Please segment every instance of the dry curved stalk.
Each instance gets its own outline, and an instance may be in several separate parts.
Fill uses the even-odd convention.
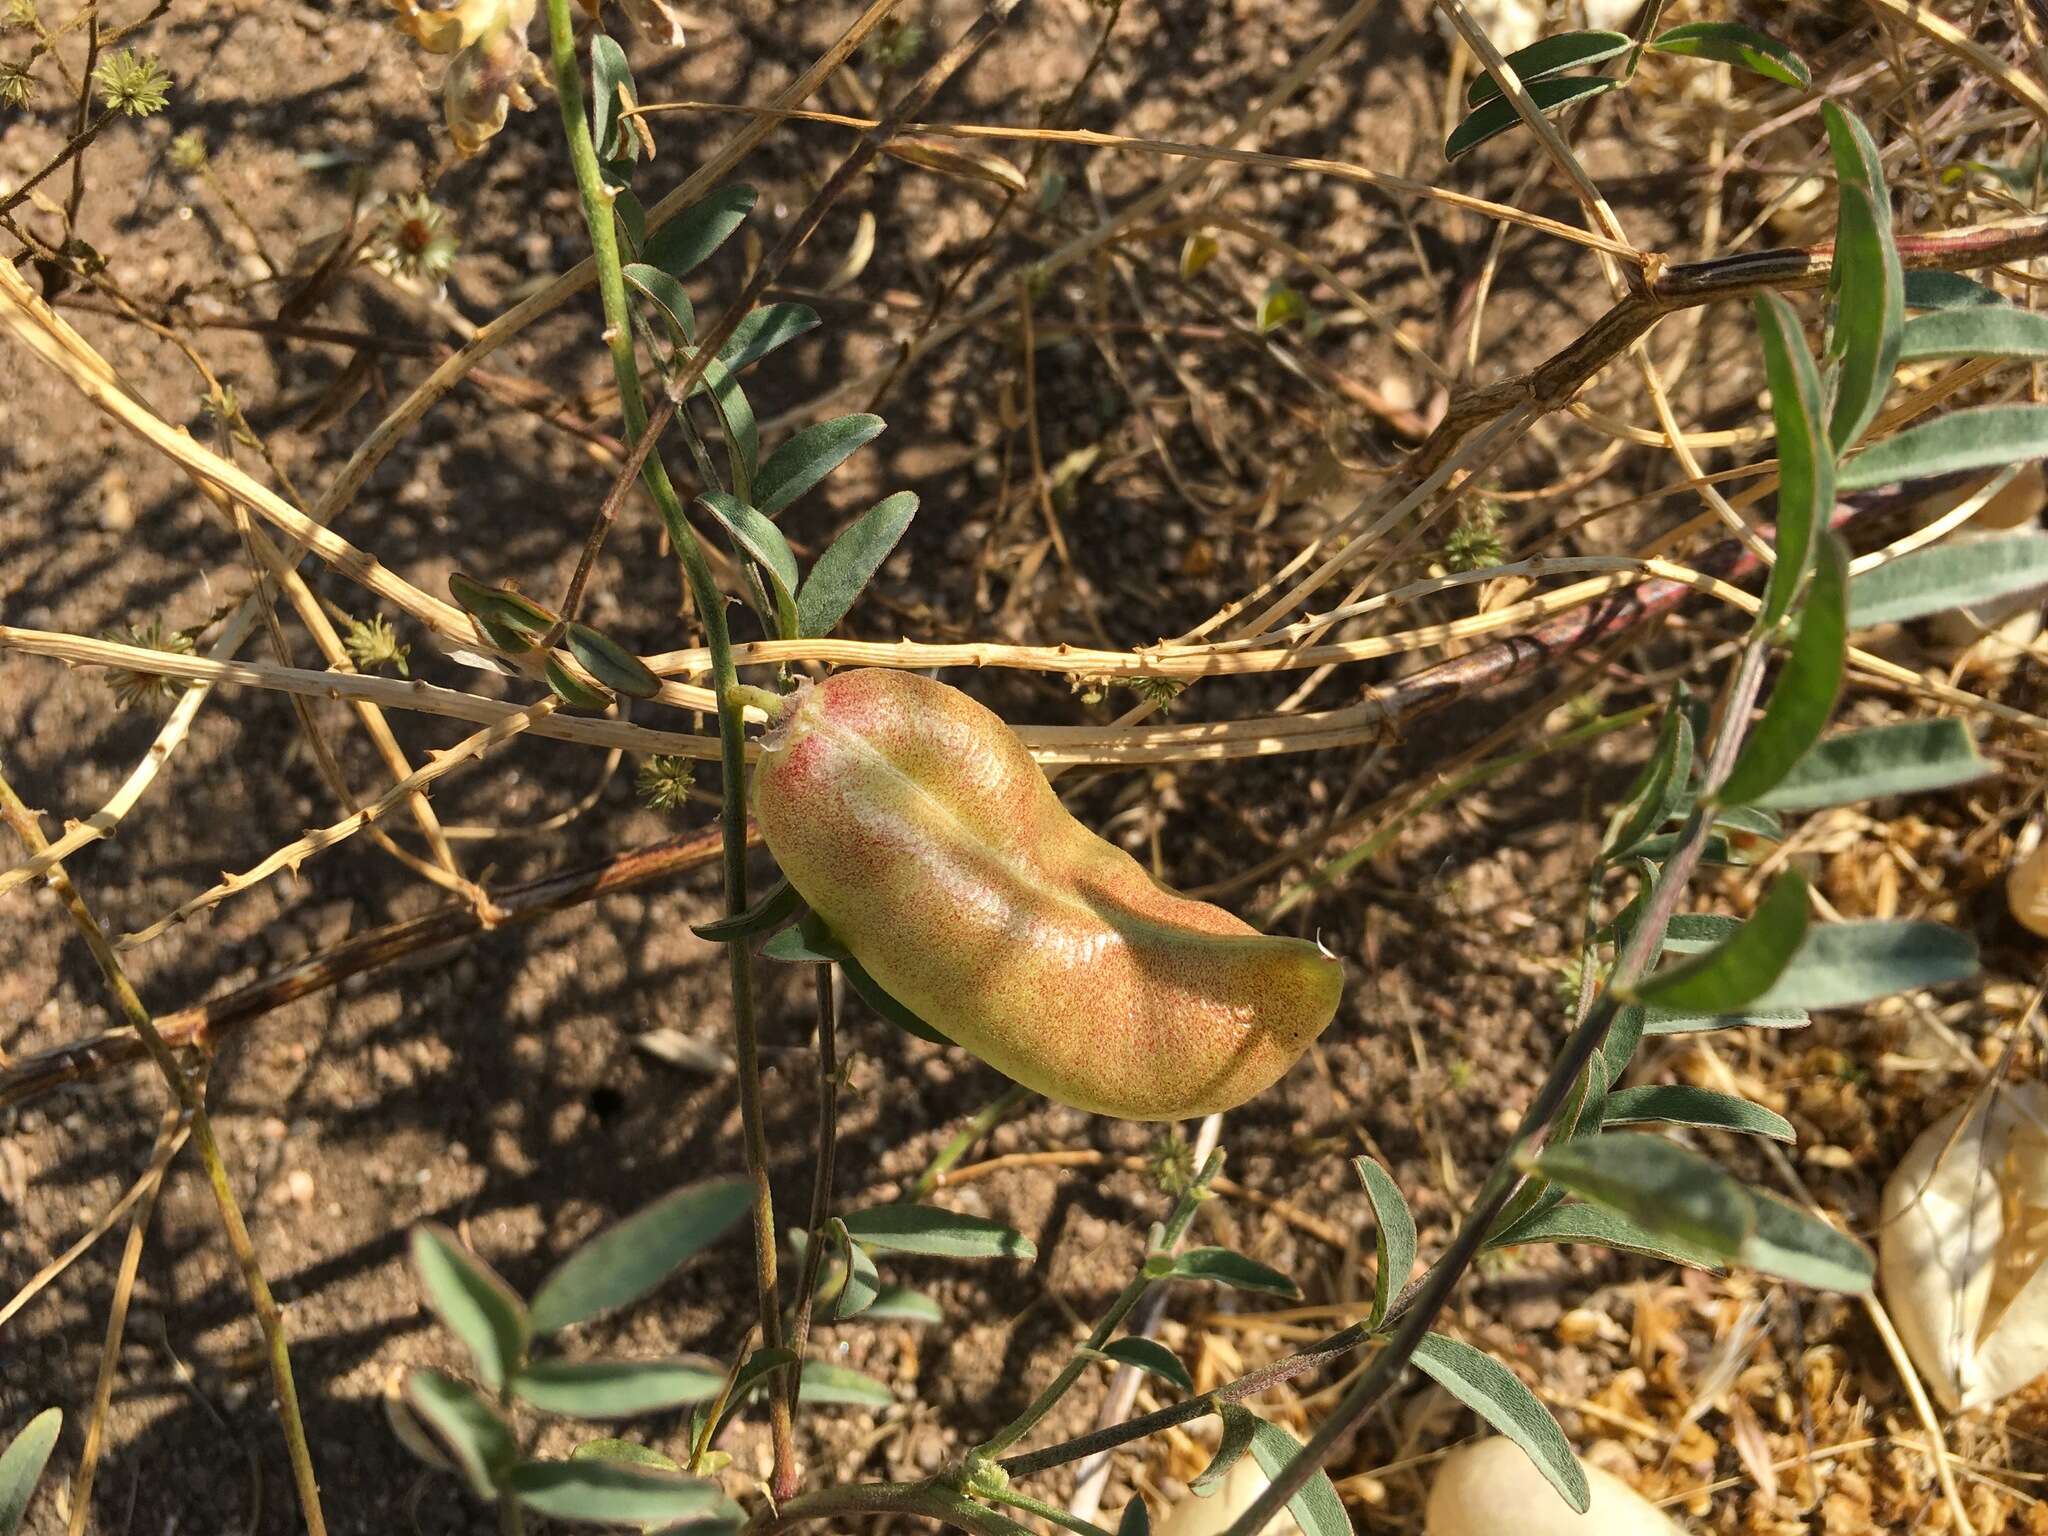
[[[31,1276],[5,1305],[0,1307],[1,1328],[110,1231],[137,1202],[151,1196],[165,1171],[190,1136],[189,1120],[174,1108],[171,1112],[178,1118],[169,1135],[159,1135],[150,1163],[121,1196],[102,1216],[92,1223],[73,1244]]]
[[[367,806],[349,816],[283,846],[243,873],[226,875],[219,883],[184,903],[159,921],[123,936],[116,947],[123,950],[139,946],[193,915],[261,882],[285,867],[295,871],[303,860],[344,841],[389,812],[405,804],[410,796],[467,762],[484,757],[495,745],[520,733],[558,708],[561,700],[551,697],[514,711],[491,726],[438,753]]]
[[[1226,164],[1305,172],[1364,185],[1379,191],[1422,198],[1633,261],[1641,261],[1646,255],[1622,238],[1597,236],[1542,215],[1350,162],[1123,135],[1083,129],[1055,129],[983,124],[914,122],[903,125],[905,132],[935,137],[1012,142],[1062,143],[1091,148],[1132,151],[1207,164]],[[831,112],[780,109],[735,103],[682,100],[640,105],[621,115],[629,117],[674,112],[741,114],[768,120],[809,122],[864,131],[878,126],[875,120]],[[1130,223],[1128,211],[1115,222]]]

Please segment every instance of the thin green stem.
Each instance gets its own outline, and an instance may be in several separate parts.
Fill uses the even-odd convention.
[[[325,1536],[326,1531],[311,1454],[300,1411],[281,1312],[268,1285],[235,1196],[202,1095],[182,1069],[125,972],[103,930],[60,863],[48,868],[46,879],[65,904],[119,1008],[135,1030],[188,1119],[231,1249],[235,1255],[264,1339],[300,1505],[310,1536]],[[44,853],[49,845],[34,815],[0,774],[0,814],[32,854]]]
[[[1022,1413],[967,1456],[969,1466],[993,1457],[1017,1442],[1053,1408],[1092,1362],[1091,1351],[1101,1351],[1123,1319],[1163,1276],[1154,1272],[1152,1256],[1169,1253],[1179,1242],[1222,1165],[1221,1149],[1212,1154],[1179,1200],[1150,1247],[1145,1267],[1118,1294],[1088,1337],[1055,1378]]]
[[[1006,1489],[1001,1491],[992,1491],[983,1495],[993,1502],[1007,1504],[1038,1516],[1060,1527],[1076,1532],[1078,1536],[1111,1536],[1104,1528],[1091,1521],[1079,1517],[1055,1505],[1024,1494]]]
[[[590,239],[605,327],[605,338],[613,363],[628,438],[638,442],[648,425],[618,247],[612,195],[605,186],[584,105],[569,0],[547,0],[551,58],[561,118]],[[650,451],[641,470],[643,479],[665,523],[705,633],[711,658],[721,737],[723,862],[728,915],[746,910],[745,764],[741,714],[725,698],[736,679],[723,603],[708,562],[657,450]],[[734,1022],[735,1052],[746,1159],[752,1187],[758,1310],[764,1348],[782,1345],[775,1222],[763,1116],[750,949],[743,940],[727,944]],[[787,1392],[770,1397],[775,1486],[782,1486],[795,1462]],[[717,343],[708,337],[699,362],[709,361]]]
[[[1395,1332],[1308,1441],[1233,1524],[1225,1536],[1253,1536],[1326,1461],[1340,1438],[1350,1433],[1397,1382],[1491,1232],[1519,1183],[1522,1156],[1564,1109],[1579,1077],[1604,1042],[1615,1015],[1631,1001],[1632,987],[1654,964],[1668,923],[1704,853],[1713,819],[1707,806],[1732,767],[1760,689],[1769,648],[1767,635],[1752,635],[1726,695],[1720,726],[1702,781],[1702,794],[1645,905],[1644,913],[1616,961],[1608,987],[1570,1035],[1500,1158],[1496,1161],[1452,1243],[1417,1286]]]
[[[769,1536],[811,1521],[834,1520],[844,1524],[846,1517],[867,1514],[908,1515],[932,1519],[975,1536],[1034,1536],[1028,1527],[976,1501],[942,1481],[930,1480],[916,1483],[857,1483],[808,1493],[760,1510],[743,1529],[743,1536]]]
[[[976,1143],[1031,1096],[1030,1090],[1013,1083],[1003,1094],[975,1114],[931,1161],[911,1189],[907,1199],[914,1203],[922,1201],[939,1187],[944,1177]]]

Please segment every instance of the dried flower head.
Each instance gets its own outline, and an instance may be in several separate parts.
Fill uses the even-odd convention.
[[[1169,1133],[1153,1147],[1149,1159],[1151,1173],[1164,1192],[1177,1199],[1191,1187],[1198,1172],[1192,1144],[1176,1133]]]
[[[1443,565],[1452,572],[1464,572],[1485,569],[1502,564],[1505,559],[1505,546],[1498,533],[1499,513],[1491,503],[1478,502],[1462,517],[1458,525],[1446,540],[1441,556]]]
[[[109,109],[134,117],[146,117],[166,107],[172,79],[154,57],[123,48],[102,59],[94,71],[94,78]]]
[[[912,62],[923,49],[926,37],[925,29],[916,22],[900,20],[892,16],[884,19],[863,45],[863,52],[870,63],[884,71],[900,70]]]
[[[260,447],[260,441],[241,410],[237,393],[230,385],[215,385],[202,400],[202,411],[222,435],[246,447]]]
[[[508,0],[454,0],[454,4],[430,0],[424,6],[415,0],[388,0],[396,14],[395,26],[430,53],[449,54],[472,44],[501,25]]]
[[[168,148],[168,159],[174,169],[185,174],[196,174],[207,166],[209,156],[203,132],[195,128],[186,130],[173,138]]]
[[[400,675],[409,677],[409,645],[400,642],[395,631],[382,614],[374,614],[367,620],[353,619],[343,640],[344,649],[359,672],[370,673],[389,666]]]
[[[425,194],[399,198],[387,207],[380,223],[374,246],[374,258],[389,272],[435,284],[445,282],[454,265],[460,242],[448,225],[446,211]]]
[[[38,20],[38,12],[33,0],[8,0],[4,14],[4,25],[11,29],[24,29],[34,27]]]
[[[544,79],[539,61],[528,48],[524,37],[533,13],[532,0],[514,0],[501,11],[500,25],[457,51],[443,80],[444,116],[459,155],[473,156],[502,129],[512,106],[531,111],[533,103],[526,86]]]
[[[672,811],[684,805],[694,784],[695,765],[688,759],[673,755],[657,754],[648,757],[641,763],[637,776],[637,791],[641,802],[658,811]]]
[[[105,680],[123,710],[145,710],[160,717],[168,714],[192,684],[189,680],[150,672],[114,667],[108,670]],[[165,630],[160,619],[152,619],[145,625],[128,624],[123,631],[109,631],[102,637],[114,642],[176,655],[191,655],[195,647],[190,632]]]
[[[12,63],[0,62],[0,105],[17,107],[26,105],[32,99],[38,84],[27,69]]]
[[[1121,685],[1162,714],[1168,713],[1187,685],[1184,679],[1156,676],[1135,676],[1120,679]]]

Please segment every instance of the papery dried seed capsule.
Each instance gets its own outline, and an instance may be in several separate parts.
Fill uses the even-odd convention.
[[[1233,1107],[1270,1085],[1295,1062],[1333,1017],[1343,982],[1340,964],[1314,943],[1262,935],[1224,910],[1165,890],[1130,856],[1091,833],[1068,813],[1020,740],[998,717],[956,689],[903,671],[871,669],[840,673],[798,695],[765,740],[751,790],[756,821],[787,878],[882,987],[953,1041],[1029,1088],[1084,1110],[1140,1120],[1183,1119]]]

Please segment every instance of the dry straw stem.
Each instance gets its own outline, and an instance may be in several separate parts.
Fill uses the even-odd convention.
[[[135,1188],[138,1206],[130,1223],[109,1304],[91,1408],[72,1492],[68,1536],[83,1536],[92,1510],[92,1497],[114,1389],[118,1377],[120,1353],[133,1291],[168,1156],[184,1141],[182,1112],[175,1102],[166,1110],[157,1141],[157,1157]]]
[[[454,903],[359,934],[222,996],[158,1016],[160,1036],[172,1047],[214,1049],[238,1030],[293,1001],[332,988],[348,977],[376,970],[403,957],[469,939],[487,928],[482,916],[469,903]],[[603,897],[642,889],[719,860],[723,837],[716,828],[682,835],[612,856],[597,864],[495,891],[496,927],[524,925]],[[31,1102],[65,1084],[90,1080],[143,1059],[148,1052],[133,1031],[109,1031],[13,1062],[0,1075],[0,1109]]]
[[[335,846],[403,804],[415,793],[466,763],[486,756],[495,746],[520,733],[558,708],[560,700],[550,697],[510,713],[491,726],[430,757],[428,762],[391,787],[377,800],[337,822],[311,832],[277,850],[245,872],[225,875],[219,883],[180,905],[172,913],[141,930],[125,935],[118,947],[125,950],[146,943],[192,915],[253,886],[287,867],[295,872],[303,860]]]
[[[317,523],[329,523],[345,509],[375,469],[413,426],[491,353],[594,282],[595,265],[588,258],[486,326],[409,393],[355,451],[312,515]],[[71,824],[46,854],[0,876],[0,893],[54,866],[58,860],[113,831],[153,783],[165,763],[183,741],[207,694],[203,686],[182,698],[149,750],[114,795],[87,820]],[[658,227],[716,187],[773,129],[765,119],[742,130],[695,173],[649,210],[649,227]],[[798,105],[825,84],[900,1],[874,0],[840,37],[776,99],[780,106]],[[256,626],[254,599],[235,610],[209,655],[231,660]],[[0,297],[27,293],[10,263],[0,262]],[[113,371],[87,349],[82,361],[111,385]]]
[[[1380,191],[1425,199],[1634,261],[1644,260],[1644,254],[1624,241],[1592,234],[1542,215],[1346,161],[1148,138],[1084,129],[1057,129],[989,124],[916,122],[903,124],[904,133],[969,140],[1058,144],[1140,153],[1190,161],[1296,171],[1362,184]],[[805,122],[869,132],[880,125],[875,119],[825,111],[755,106],[741,103],[679,100],[642,104],[621,116],[642,116],[676,112],[736,114],[780,122]],[[1124,228],[1135,222],[1127,210],[1111,223]]]
[[[158,1030],[98,922],[60,863],[49,868],[49,883],[65,905],[119,1009],[163,1077],[196,1140],[226,1237],[241,1271],[265,1344],[280,1417],[301,1509],[310,1536],[327,1536],[317,1483],[299,1407],[282,1316],[257,1257],[214,1134],[201,1089],[188,1077]],[[0,776],[0,817],[34,853],[49,847],[35,815],[23,804],[4,776]],[[130,1245],[139,1245],[140,1220]]]
[[[121,1197],[72,1244],[30,1278],[0,1310],[0,1329],[109,1232],[138,1201],[152,1197],[162,1175],[189,1139],[190,1123],[180,1107],[176,1112],[175,1128],[157,1140],[151,1161]],[[138,1036],[116,1037],[131,1041],[139,1059],[142,1048]],[[167,1043],[175,1045],[185,1042],[171,1040],[165,1031]]]

